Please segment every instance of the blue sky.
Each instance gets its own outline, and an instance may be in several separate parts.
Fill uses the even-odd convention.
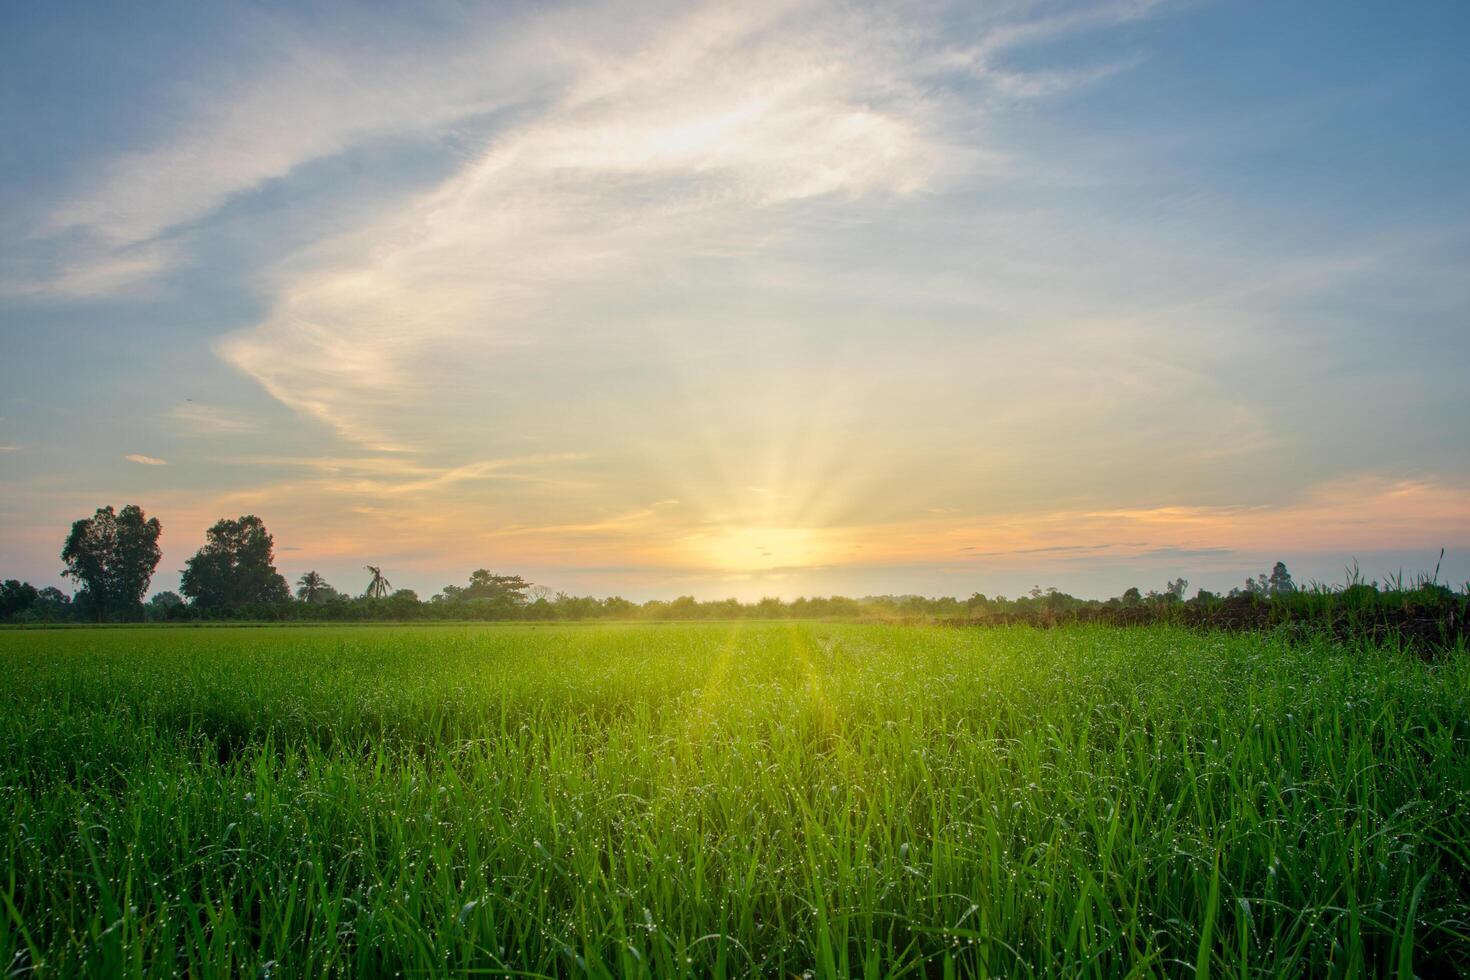
[[[1014,594],[1039,583],[1097,596],[1178,576],[1222,588],[1282,557],[1302,576],[1334,578],[1355,555],[1372,575],[1431,566],[1443,545],[1452,581],[1470,579],[1470,395],[1462,378],[1470,349],[1470,77],[1466,5],[1154,2],[863,5],[794,0],[769,4],[363,5],[11,5],[0,33],[0,341],[0,574],[56,584],[66,525],[102,503],[138,502],[165,522],[164,589],[216,517],[258,512],[275,532],[283,572],[317,569],[350,588],[368,560],[426,594],[480,566],[523,573],[556,589],[633,596],[902,592]]]

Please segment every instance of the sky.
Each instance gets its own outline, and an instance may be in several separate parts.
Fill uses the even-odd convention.
[[[267,521],[288,579],[317,568],[339,589],[361,591],[369,562],[424,597],[484,566],[571,593],[625,597],[1021,593],[1036,585],[1099,598],[1178,577],[1219,590],[1284,559],[1298,578],[1340,582],[1354,559],[1370,578],[1434,568],[1456,586],[1470,579],[1470,58],[1470,5],[1174,0],[935,2],[204,4],[154,4],[7,4],[0,18],[0,576],[61,585],[59,552],[70,522],[105,504],[137,503],[165,525],[155,589],[168,589],[215,519],[254,512]]]

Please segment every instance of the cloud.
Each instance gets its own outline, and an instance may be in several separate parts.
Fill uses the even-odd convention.
[[[1013,98],[1036,98],[1104,77],[1120,67],[1026,71],[993,63],[1006,49],[1145,15],[1149,4],[1110,4],[1099,10],[1042,18],[1005,8],[953,20],[817,0],[659,7],[615,1],[491,18],[469,9],[449,16],[449,28],[436,34],[380,22],[379,30],[326,40],[262,17],[238,33],[254,70],[199,81],[180,95],[186,122],[173,136],[116,157],[79,192],[52,210],[40,233],[77,243],[62,271],[28,278],[36,291],[73,297],[137,287],[189,252],[180,242],[222,206],[308,164],[384,138],[437,138],[500,113],[492,140],[442,183],[348,232],[284,261],[273,278],[271,312],[259,325],[220,341],[217,351],[280,401],[366,448],[408,449],[390,419],[398,409],[428,394],[424,361],[470,345],[488,354],[537,342],[549,308],[704,258],[757,253],[799,226],[801,206],[825,201],[840,208],[933,190],[993,152],[977,137],[976,112],[945,83],[944,76],[979,78]],[[957,24],[978,42],[955,49],[948,32]]]
[[[964,550],[960,542],[986,539],[1005,545],[983,553],[966,552],[964,559],[1021,555],[1050,555],[1061,560],[1079,554],[1106,554],[1111,558],[1216,558],[1238,553],[1314,552],[1353,549],[1365,551],[1428,548],[1470,540],[1470,486],[1447,480],[1400,480],[1381,474],[1366,474],[1319,483],[1295,498],[1272,504],[1238,505],[1165,504],[1125,508],[1009,511],[964,517],[920,520],[846,529],[846,535],[883,543],[880,562],[928,561]]]
[[[194,434],[211,435],[245,434],[257,431],[257,423],[223,407],[200,403],[186,402],[169,411],[168,416],[185,430]]]
[[[1144,19],[1169,4],[1172,0],[1116,0],[1079,6],[1070,10],[1002,22],[989,30],[973,45],[947,48],[934,59],[936,66],[949,70],[964,69],[982,79],[995,77],[998,58],[1013,51]],[[1001,72],[999,76],[1003,83],[1012,77],[1010,72]]]
[[[962,547],[959,551],[969,553],[967,557],[982,558],[1005,556],[1041,555],[1053,555],[1072,556],[1084,554],[1094,554],[1111,550],[1117,546],[1110,544],[1098,544],[1096,545],[1056,545],[988,551],[981,551],[972,546]]]
[[[77,250],[54,270],[33,270],[25,276],[7,274],[0,282],[0,292],[26,297],[74,300],[117,295],[135,291],[169,267],[176,252],[168,243],[150,243],[110,247],[89,246]]]
[[[0,452],[18,452],[21,448],[17,445],[5,444],[0,444]]]
[[[333,427],[343,438],[378,449],[402,449],[382,417],[425,391],[413,383],[414,363],[428,351],[472,344],[491,352],[535,341],[524,330],[535,315],[571,291],[613,287],[697,256],[744,250],[769,233],[761,214],[817,198],[913,193],[935,178],[950,152],[933,129],[927,97],[905,85],[892,64],[899,52],[853,42],[849,18],[826,25],[799,4],[733,8],[714,4],[680,16],[625,50],[609,49],[601,37],[565,38],[572,70],[555,102],[503,134],[452,178],[384,218],[324,248],[333,259],[287,276],[273,312],[261,325],[222,341],[219,352],[284,403]]]
[[[123,458],[128,461],[142,465],[151,466],[160,466],[167,465],[167,461],[154,457],[141,454],[127,454]]]
[[[251,37],[234,52],[236,59],[257,62],[249,78],[204,79],[179,94],[190,122],[175,137],[115,157],[98,180],[51,212],[45,226],[51,234],[80,233],[101,244],[128,245],[151,241],[214,210],[235,196],[287,175],[302,164],[336,154],[359,142],[393,133],[434,130],[498,105],[490,93],[525,61],[513,57],[513,49],[496,44],[482,31],[398,49],[380,43],[322,44],[290,26],[288,17],[272,28],[262,18],[251,21]]]
[[[1143,558],[1174,559],[1199,558],[1226,557],[1235,553],[1232,549],[1221,547],[1193,548],[1183,548],[1170,546],[1152,549],[1138,553],[1136,557]]]

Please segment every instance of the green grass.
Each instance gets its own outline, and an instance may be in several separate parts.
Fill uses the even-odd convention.
[[[1458,654],[1432,665],[1390,654],[1152,627],[966,630],[792,623],[691,625],[0,632],[0,970],[56,976],[413,974],[733,976],[1069,976],[1450,975],[1470,969],[1470,665]]]

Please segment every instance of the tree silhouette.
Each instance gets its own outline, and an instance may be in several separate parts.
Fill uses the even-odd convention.
[[[4,620],[22,615],[30,610],[36,603],[39,597],[38,591],[31,584],[12,579],[0,584],[0,620]]]
[[[38,591],[36,601],[32,607],[32,611],[40,620],[49,622],[66,619],[71,615],[72,597],[53,586],[45,586]]]
[[[364,597],[375,599],[385,598],[391,594],[391,585],[382,574],[380,566],[365,566],[372,576]]]
[[[434,601],[442,603],[466,604],[478,610],[478,614],[492,617],[507,617],[515,614],[528,603],[526,593],[531,585],[518,575],[496,575],[485,569],[479,569],[472,573],[468,586],[462,587],[450,585],[444,587]]]
[[[298,579],[297,598],[304,602],[311,603],[319,603],[327,600],[337,593],[317,571],[313,570],[305,573]]]
[[[1270,595],[1281,595],[1295,592],[1296,588],[1289,572],[1284,562],[1277,561],[1267,581],[1267,588]]]
[[[118,513],[110,506],[99,508],[92,517],[75,521],[60,555],[67,567],[63,574],[80,582],[83,588],[77,598],[91,617],[99,621],[117,617],[135,617],[141,613],[141,603],[161,556],[158,542],[162,527],[157,518],[146,518],[140,506],[127,505]]]
[[[188,561],[182,577],[181,591],[198,605],[205,608],[233,607],[246,604],[286,602],[290,597],[289,586],[273,565],[273,539],[260,518],[254,515],[246,515],[234,520],[222,519],[208,530],[205,546]]]

